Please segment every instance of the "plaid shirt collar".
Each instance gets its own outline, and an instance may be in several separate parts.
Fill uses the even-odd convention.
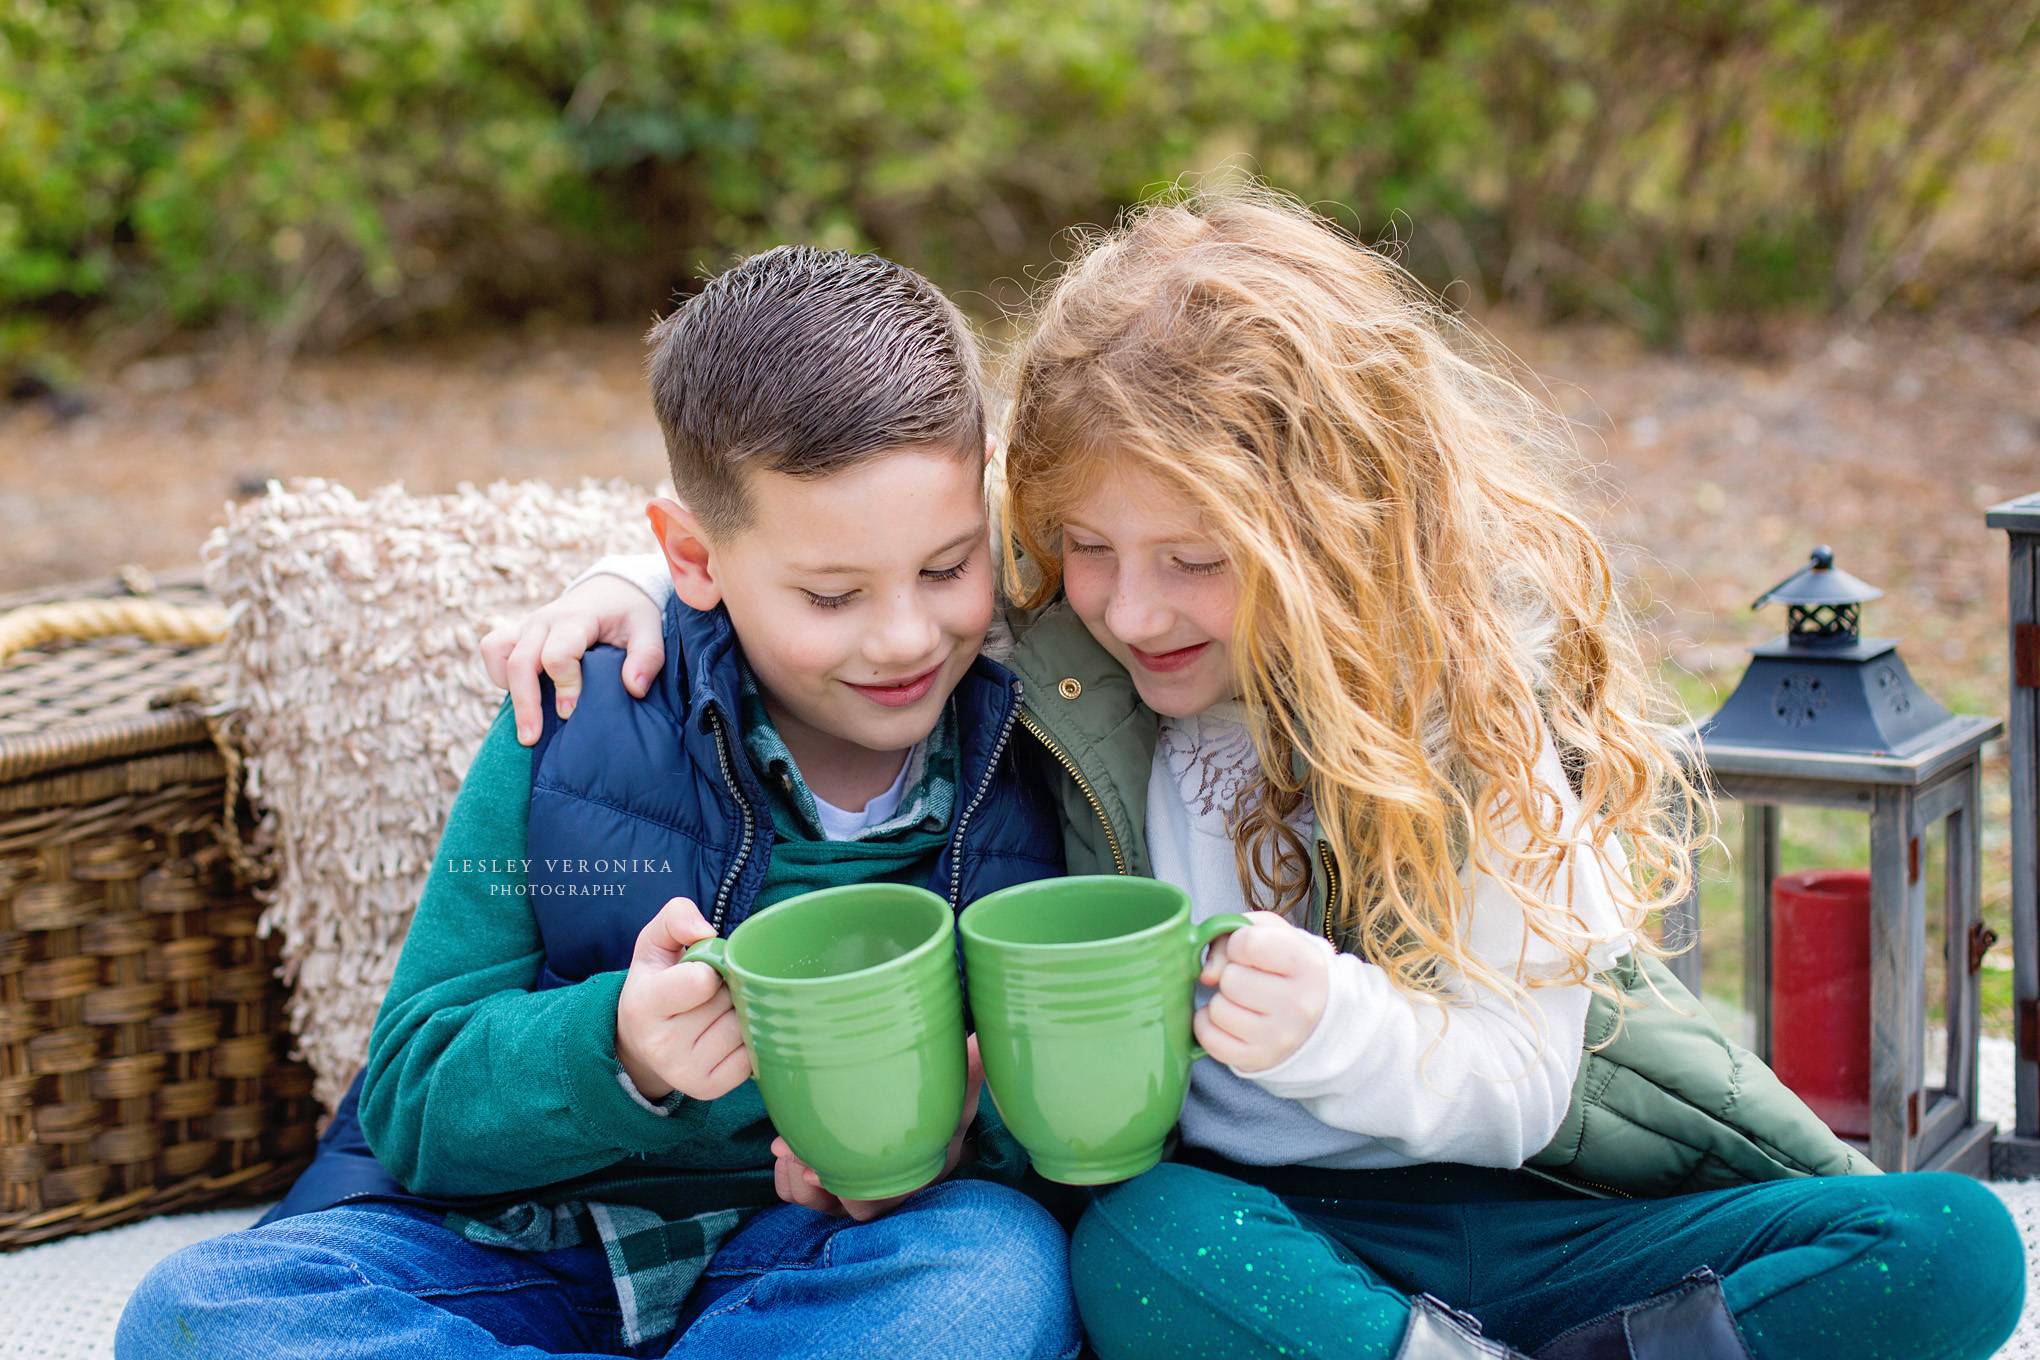
[[[954,698],[945,701],[940,718],[930,736],[910,749],[906,762],[905,785],[899,806],[891,818],[860,831],[852,840],[864,841],[894,837],[911,830],[940,831],[948,826],[955,806],[959,744]],[[771,719],[749,666],[741,668],[740,705],[744,744],[769,794],[811,841],[827,840],[812,793]]]

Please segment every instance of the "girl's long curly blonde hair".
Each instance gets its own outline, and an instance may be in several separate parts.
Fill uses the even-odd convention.
[[[1311,855],[1287,819],[1307,795],[1345,881],[1331,921],[1342,942],[1417,993],[1445,988],[1440,962],[1519,999],[1516,979],[1497,975],[1466,948],[1463,869],[1470,862],[1510,886],[1534,934],[1558,947],[1569,970],[1529,985],[1589,982],[1591,937],[1552,884],[1566,854],[1557,801],[1532,778],[1546,726],[1594,830],[1592,849],[1607,863],[1610,836],[1625,844],[1629,882],[1616,885],[1633,927],[1689,890],[1692,846],[1712,832],[1712,806],[1684,771],[1673,729],[1649,712],[1658,700],[1596,534],[1562,503],[1561,482],[1580,462],[1569,426],[1401,268],[1286,196],[1254,186],[1156,199],[1088,237],[1040,300],[1015,354],[1002,512],[1008,589],[1025,609],[1049,603],[1061,587],[1061,516],[1105,465],[1132,465],[1159,478],[1198,510],[1228,558],[1238,591],[1232,650],[1261,768],[1261,785],[1235,809],[1239,872],[1249,903],[1289,914],[1311,898]],[[1504,808],[1526,809],[1518,852],[1495,835]]]

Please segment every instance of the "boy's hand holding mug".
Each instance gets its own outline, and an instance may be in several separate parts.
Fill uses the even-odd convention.
[[[741,1085],[754,1072],[729,988],[717,970],[705,963],[679,961],[686,948],[717,933],[690,899],[670,899],[639,933],[618,1004],[616,1022],[616,1051],[622,1066],[641,1095],[655,1102],[676,1091],[695,1100],[714,1100]]]

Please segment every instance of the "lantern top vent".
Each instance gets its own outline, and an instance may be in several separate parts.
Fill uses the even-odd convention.
[[[1860,605],[1882,597],[1883,591],[1834,566],[1834,553],[1826,544],[1812,549],[1807,566],[1758,597],[1750,607],[1754,610],[1772,602],[1788,605],[1787,643],[1792,648],[1828,649],[1854,647],[1860,640]]]

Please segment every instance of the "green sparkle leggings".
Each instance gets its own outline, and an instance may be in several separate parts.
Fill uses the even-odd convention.
[[[1798,1179],[1655,1200],[1588,1200],[1530,1174],[1441,1165],[1371,1172],[1245,1167],[1188,1149],[1140,1176],[1093,1192],[1073,1235],[1071,1272],[1086,1331],[1100,1360],[1140,1357],[1391,1357],[1400,1343],[1413,1293],[1429,1292],[1481,1319],[1488,1334],[1529,1352],[1575,1324],[1669,1288],[1698,1265],[1714,1268],[1752,1356],[1914,1360],[1989,1356],[2017,1326],[2026,1276],[2020,1239],[2008,1211],[1988,1189],[1967,1177],[1945,1173]]]

